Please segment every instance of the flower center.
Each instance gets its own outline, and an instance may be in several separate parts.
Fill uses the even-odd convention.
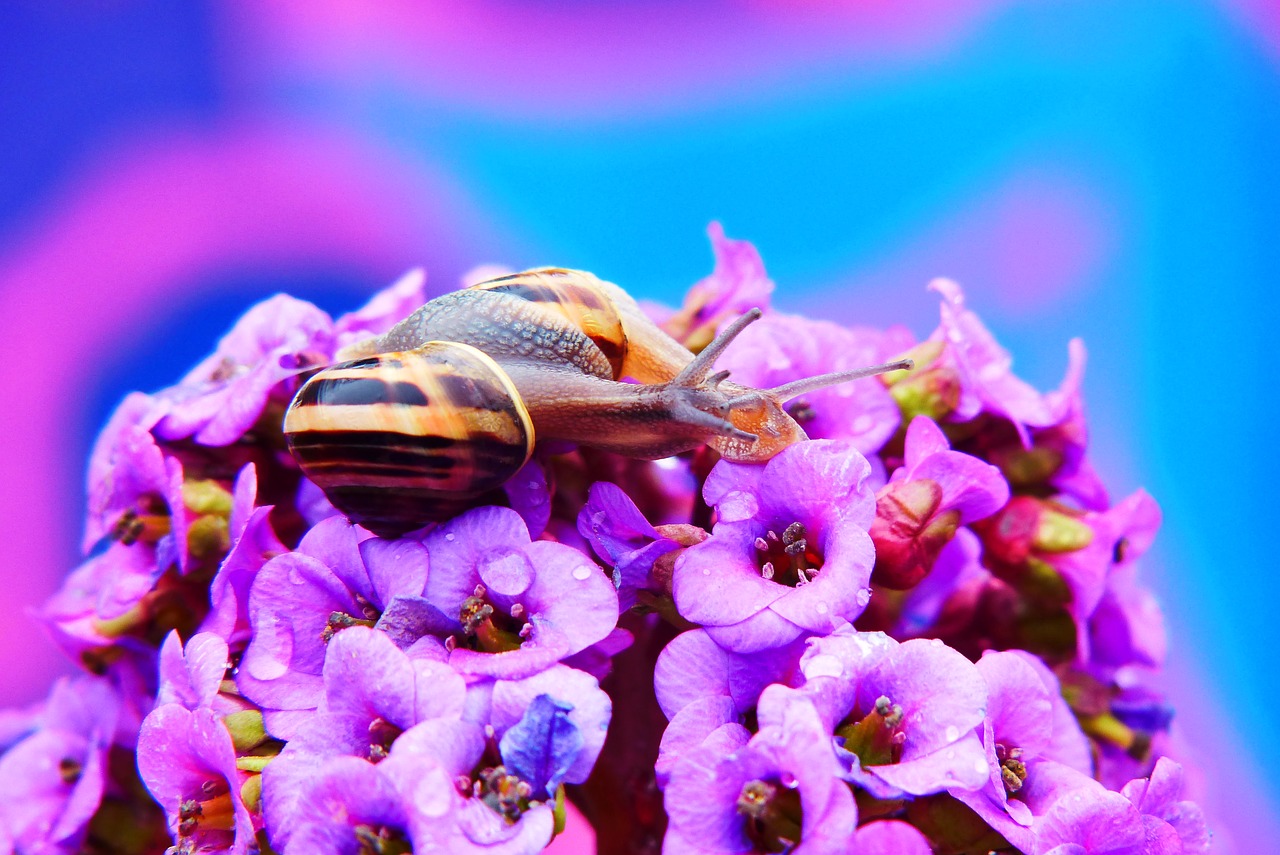
[[[458,618],[462,626],[462,634],[451,637],[451,644],[482,652],[495,653],[517,650],[533,628],[525,620],[525,608],[519,603],[512,606],[509,615],[488,600],[486,587],[477,584],[472,596],[463,601]]]
[[[371,603],[360,595],[356,593],[355,598],[360,617],[344,612],[337,611],[331,612],[324,628],[321,633],[322,641],[327,645],[339,631],[358,625],[373,628],[382,614]]]
[[[746,833],[758,852],[774,853],[788,851],[796,846],[801,839],[803,813],[800,795],[797,789],[782,787],[766,781],[757,779],[744,783],[737,801],[737,812],[746,818]]]
[[[463,777],[459,782],[459,791],[479,799],[504,818],[509,823],[515,823],[531,806],[532,787],[518,776],[508,773],[504,765],[482,768],[473,780]]]
[[[234,832],[235,826],[234,803],[226,780],[207,780],[202,784],[198,795],[182,802],[179,807],[179,852],[184,841],[193,841],[213,835],[221,836],[228,832]]]
[[[160,497],[152,494],[139,497],[135,508],[127,508],[117,520],[108,535],[127,547],[139,542],[154,544],[170,533],[172,525],[170,512],[167,503]]]
[[[387,757],[396,738],[403,733],[402,729],[379,716],[371,722],[368,729],[370,745],[369,750],[369,760],[375,764]]]
[[[76,759],[70,757],[66,757],[61,759],[58,766],[60,779],[66,784],[73,785],[79,781],[83,771],[83,765]]]
[[[809,583],[821,568],[823,559],[809,535],[803,523],[793,522],[784,529],[781,536],[772,528],[762,537],[757,537],[754,544],[757,551],[757,561],[763,578],[791,587],[799,587]]]
[[[360,845],[358,855],[406,855],[413,852],[413,847],[402,831],[385,826],[376,827],[366,824],[361,824],[354,827],[354,833]]]
[[[1001,776],[1007,795],[1013,795],[1023,788],[1028,773],[1025,765],[1020,759],[1024,753],[1021,748],[1010,748],[1001,743],[997,743],[995,747],[996,755],[1000,763]]]
[[[857,755],[862,766],[890,765],[899,761],[906,736],[901,727],[904,717],[904,709],[899,705],[895,704],[886,696],[882,695],[876,700],[874,709],[859,721],[851,721],[837,728],[836,735],[844,738],[844,748]]]

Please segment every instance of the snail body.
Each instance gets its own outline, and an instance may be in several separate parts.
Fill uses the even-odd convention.
[[[285,438],[301,469],[343,513],[380,536],[393,536],[451,517],[503,483],[524,465],[538,442],[563,441],[643,459],[658,459],[709,444],[730,460],[763,461],[806,435],[781,404],[808,390],[907,365],[900,363],[808,379],[773,390],[757,390],[726,382],[727,372],[711,374],[714,361],[738,332],[760,315],[757,309],[739,318],[696,357],[655,325],[623,290],[586,272],[545,268],[495,279],[432,300],[383,335],[342,351],[339,363],[316,374],[300,387],[284,418]]]

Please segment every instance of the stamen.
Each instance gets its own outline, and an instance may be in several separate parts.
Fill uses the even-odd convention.
[[[327,645],[339,631],[358,625],[372,628],[376,623],[376,618],[358,619],[346,613],[335,611],[330,613],[327,623],[321,633],[321,639]]]
[[[737,809],[739,813],[757,819],[762,819],[777,791],[776,787],[766,782],[759,780],[753,780],[743,785],[737,803]]]
[[[775,568],[771,562],[766,562],[763,566],[761,572],[762,578],[766,580],[773,580],[775,573]]]
[[[754,845],[753,851],[772,852],[790,852],[800,843],[803,824],[803,807],[798,789],[758,779],[745,783],[740,792],[736,806],[738,813],[745,818],[745,832]]]
[[[399,727],[380,717],[374,719],[370,724],[368,729],[369,739],[369,760],[375,764],[387,757],[394,742],[403,731]]]
[[[66,784],[71,785],[79,781],[83,771],[83,765],[78,761],[73,758],[67,757],[61,759],[58,766],[60,779]]]
[[[475,795],[483,801],[492,809],[509,821],[516,821],[530,806],[530,800],[533,793],[532,786],[517,776],[509,773],[502,764],[494,767],[481,769],[476,782],[477,789]]]
[[[995,752],[1000,763],[1000,774],[1007,794],[1012,795],[1021,790],[1025,783],[1028,772],[1026,766],[1020,759],[1024,753],[1021,748],[1008,748],[1003,744],[997,743]]]

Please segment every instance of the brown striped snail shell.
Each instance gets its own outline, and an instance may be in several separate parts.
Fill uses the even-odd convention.
[[[304,474],[318,485],[340,511],[380,536],[393,536],[454,516],[506,481],[525,464],[538,441],[561,440],[643,459],[658,459],[709,444],[730,460],[763,461],[806,435],[781,404],[810,390],[910,365],[906,361],[808,379],[763,391],[726,382],[727,372],[711,373],[714,361],[734,337],[760,314],[756,309],[736,320],[696,357],[654,324],[622,289],[581,271],[545,268],[495,279],[430,301],[385,334],[338,354],[348,360],[323,370],[302,385],[285,415],[286,442]]]
[[[377,533],[397,534],[455,515],[472,500],[502,485],[528,461],[535,444],[534,426],[510,378],[489,356],[467,344],[434,340],[409,353],[381,354],[335,365],[311,378],[302,386],[286,414],[284,429],[288,446],[306,475],[318,485],[338,509]]]

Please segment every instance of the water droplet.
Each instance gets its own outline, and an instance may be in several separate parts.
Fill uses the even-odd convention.
[[[871,598],[871,591],[867,588],[863,588],[856,593],[855,598],[857,605],[864,608],[869,602]]]
[[[824,602],[819,602],[816,607],[816,611],[820,614],[824,615],[828,613],[829,609],[828,605]]]
[[[983,760],[975,760],[974,765],[974,771],[983,775],[989,771],[987,763]]]
[[[711,572],[709,567],[704,567],[701,573],[705,576],[709,576]]]
[[[931,646],[936,647],[940,647],[944,646],[944,642],[940,639],[935,638],[930,640]]]
[[[945,739],[949,742],[953,742],[959,738],[959,733],[958,728],[953,725],[948,725],[944,730]]]
[[[451,542],[455,540],[456,536],[452,533],[447,533],[443,536],[445,540]]]
[[[572,577],[580,581],[583,581],[589,578],[592,574],[592,569],[586,565],[580,565],[572,571]]]

